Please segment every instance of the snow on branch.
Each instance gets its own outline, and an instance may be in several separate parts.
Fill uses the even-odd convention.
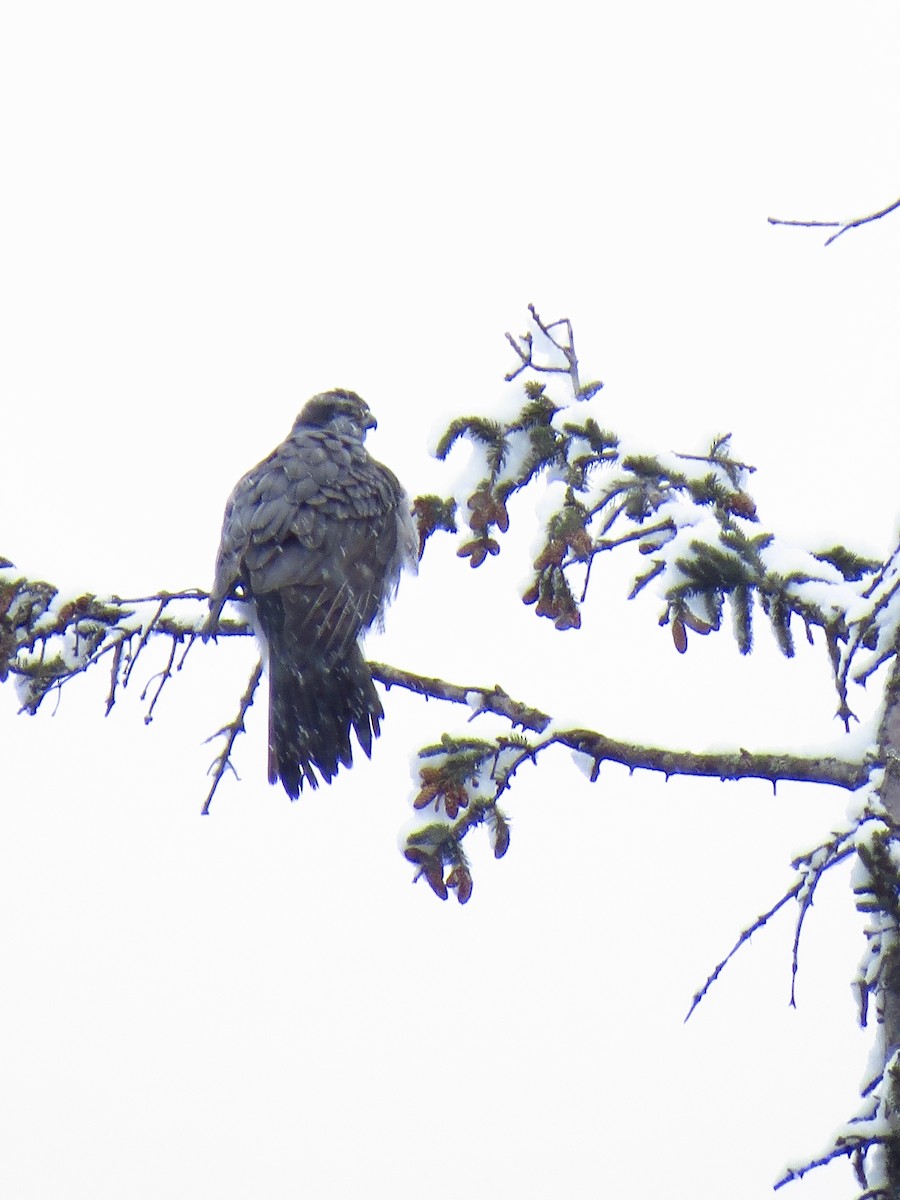
[[[814,782],[856,790],[868,782],[875,760],[862,762],[739,751],[728,753],[700,753],[627,743],[588,729],[556,728],[540,713],[539,730],[527,722],[538,710],[516,703],[501,691],[501,706],[494,708],[489,701],[490,689],[448,687],[443,681],[407,680],[404,673],[372,663],[374,677],[440,699],[466,704],[474,710],[471,718],[488,713],[505,716],[512,725],[544,733],[539,739],[514,732],[480,739],[444,733],[440,743],[421,749],[417,760],[418,791],[412,803],[416,814],[406,833],[406,857],[419,868],[416,878],[424,877],[439,898],[446,899],[455,879],[465,878],[465,887],[458,890],[457,899],[464,904],[473,893],[471,870],[461,842],[478,825],[488,822],[495,856],[502,857],[509,847],[509,819],[499,804],[520,768],[537,761],[551,746],[566,748],[588,767],[590,782],[598,780],[602,762],[616,762],[631,770],[648,769],[666,774],[714,777],[724,781],[761,777],[775,785],[780,781]],[[742,943],[789,899],[799,896],[803,903],[795,942],[794,976],[802,922],[820,873],[853,851],[842,847],[839,856],[804,866],[801,880],[774,908],[745,933],[695,997],[692,1010]]]
[[[601,381],[593,381],[583,386],[580,381],[579,364],[575,350],[573,329],[569,317],[546,324],[542,321],[533,304],[529,304],[528,309],[537,332],[529,331],[517,338],[507,331],[506,339],[519,359],[519,365],[505,375],[506,382],[512,382],[523,370],[530,370],[536,373],[565,374],[569,376],[573,394],[581,400],[588,400],[604,386]],[[562,335],[554,331],[565,331],[565,340],[560,340]],[[550,352],[542,354],[542,350]]]
[[[519,769],[555,745],[567,749],[589,765],[590,778],[596,781],[603,761],[616,762],[628,768],[730,779],[800,780],[856,789],[866,780],[871,764],[844,760],[746,752],[702,753],[623,742],[592,729],[556,727],[550,714],[531,704],[514,699],[499,685],[458,684],[382,663],[370,663],[373,678],[388,688],[401,687],[420,696],[465,706],[470,717],[491,716],[506,721],[513,731],[476,743],[446,734],[439,750],[427,749],[420,754],[417,811],[425,806],[442,827],[431,849],[443,864],[458,865],[455,848],[468,831],[483,820],[503,823],[497,804]],[[126,599],[89,594],[66,598],[50,583],[25,579],[11,567],[0,569],[0,681],[12,676],[25,713],[36,714],[43,701],[89,669],[106,664],[110,676],[106,714],[133,681],[136,664],[152,641],[168,643],[165,665],[145,680],[139,697],[146,705],[144,720],[149,724],[164,687],[181,671],[191,648],[200,636],[207,613],[209,594],[198,589]],[[237,714],[208,740],[224,739],[209,771],[213,780],[202,810],[205,814],[225,774],[235,773],[231,755],[260,681],[262,666],[257,664],[237,705]],[[240,617],[219,621],[219,636],[242,637],[252,634],[248,623]]]
[[[737,950],[792,898],[798,900],[792,965],[791,1004],[795,1002],[799,947],[804,919],[812,904],[815,890],[825,873],[852,854],[855,858],[851,880],[858,911],[866,917],[865,948],[854,983],[861,1026],[867,1026],[871,1006],[875,1010],[876,1034],[861,1092],[861,1109],[834,1134],[824,1152],[803,1162],[789,1166],[774,1187],[779,1188],[841,1158],[850,1157],[861,1191],[857,1199],[896,1196],[900,1190],[900,941],[900,824],[897,819],[900,788],[900,662],[895,654],[878,735],[876,755],[881,765],[872,771],[868,786],[856,799],[849,823],[820,845],[794,861],[795,882],[782,898],[740,935],[735,945],[694,997],[691,1013]]]
[[[858,909],[867,916],[866,948],[855,983],[863,1025],[872,1000],[878,1025],[874,1070],[862,1089],[863,1109],[834,1136],[824,1154],[788,1169],[776,1187],[843,1156],[852,1158],[864,1198],[900,1194],[900,839],[900,545],[881,564],[838,545],[812,548],[792,545],[761,525],[748,485],[755,468],[731,452],[731,434],[721,434],[707,447],[660,451],[607,428],[600,382],[583,384],[570,319],[545,322],[530,305],[531,329],[507,340],[517,359],[505,380],[516,391],[511,414],[462,416],[450,423],[435,452],[443,460],[460,441],[471,446],[471,463],[449,496],[422,496],[414,504],[422,549],[437,532],[460,532],[457,555],[476,568],[498,554],[510,521],[508,499],[530,487],[541,496],[535,511],[542,537],[522,600],[562,632],[580,629],[588,593],[609,553],[636,555],[630,598],[652,586],[660,601],[659,623],[670,626],[675,649],[685,654],[692,635],[707,636],[729,623],[741,653],[752,651],[755,614],[765,616],[784,655],[793,656],[797,630],[827,651],[844,724],[850,721],[849,688],[892,663],[875,750],[855,761],[750,752],[702,753],[616,740],[594,729],[565,727],[542,709],[512,697],[500,686],[464,685],[386,664],[370,663],[374,680],[462,707],[488,727],[482,737],[447,733],[418,752],[405,855],[439,898],[468,902],[474,886],[464,838],[484,825],[496,858],[510,848],[509,798],[516,776],[555,747],[568,750],[594,783],[604,762],[676,775],[829,784],[857,792],[852,820],[793,863],[794,881],[779,900],[747,926],[692,999],[689,1017],[735,954],[790,901],[797,901],[791,972],[791,1004],[795,1002],[801,935],[816,889],[829,869],[854,855],[853,885]],[[150,644],[165,647],[164,663],[143,682],[144,721],[151,722],[161,696],[204,631],[209,595],[198,589],[136,597],[64,596],[52,584],[26,578],[0,557],[0,682],[12,677],[24,713],[32,714],[76,677],[101,664],[110,672],[106,714],[132,682]],[[257,661],[232,718],[208,740],[219,742],[203,813],[233,765],[232,754],[263,674]],[[217,637],[249,637],[249,624],[240,616],[219,622]],[[900,200],[876,214],[840,225],[839,233],[900,208]]]
[[[58,694],[67,682],[104,661],[110,666],[110,686],[106,709],[108,715],[116,701],[118,689],[128,686],[137,663],[151,639],[165,638],[171,641],[169,660],[163,671],[153,677],[144,689],[141,700],[149,700],[145,721],[150,724],[160,693],[174,672],[180,671],[199,634],[199,623],[187,615],[192,602],[207,598],[201,591],[167,592],[131,599],[84,594],[65,597],[50,583],[22,578],[6,559],[0,561],[0,683],[12,674],[23,710],[33,715],[49,695]]]
[[[795,899],[798,903],[792,954],[790,997],[790,1005],[796,1008],[796,985],[799,966],[799,950],[804,921],[812,904],[816,889],[826,872],[858,851],[869,835],[867,827],[871,821],[884,825],[884,814],[864,808],[859,817],[812,850],[796,858],[791,865],[795,873],[795,882],[775,903],[741,932],[732,948],[716,966],[692,999],[685,1021],[689,1019],[728,964],[738,951],[786,905]]]
[[[841,546],[809,547],[795,545],[762,527],[748,487],[754,468],[731,452],[731,434],[718,435],[706,450],[664,451],[635,442],[606,427],[607,413],[596,385],[581,386],[572,326],[568,318],[546,323],[531,305],[532,330],[517,338],[506,335],[520,362],[506,377],[515,392],[512,416],[501,418],[488,413],[459,417],[451,423],[434,451],[443,460],[460,440],[469,442],[472,457],[448,496],[420,496],[415,505],[422,547],[437,531],[460,532],[456,554],[476,568],[501,552],[501,536],[510,528],[509,499],[515,493],[532,487],[541,541],[522,600],[561,631],[580,629],[588,591],[605,554],[630,553],[636,557],[631,598],[651,586],[662,601],[659,623],[670,626],[676,650],[686,653],[691,634],[706,636],[729,623],[741,653],[752,651],[755,613],[763,613],[783,654],[793,657],[798,630],[813,644],[815,628],[821,628],[838,696],[838,715],[847,726],[854,715],[848,702],[848,682],[860,682],[892,655],[900,619],[900,545],[884,565]],[[551,395],[550,381],[566,388],[566,395]]]
[[[866,1158],[870,1151],[879,1146],[889,1146],[893,1140],[888,1134],[877,1130],[868,1131],[864,1128],[856,1131],[846,1130],[837,1136],[827,1151],[815,1158],[798,1165],[790,1166],[773,1186],[773,1190],[778,1190],[787,1184],[801,1179],[809,1172],[827,1165],[843,1157],[851,1158],[857,1178],[864,1189],[855,1200],[875,1200],[880,1197],[889,1200],[896,1195],[895,1191],[880,1182],[871,1187],[868,1184]]]
[[[201,635],[208,608],[208,593],[198,589],[160,593],[134,598],[102,597],[89,593],[65,597],[53,584],[22,577],[8,560],[0,558],[0,683],[12,676],[23,712],[34,716],[48,696],[59,696],[63,687],[92,668],[105,665],[110,675],[104,715],[108,716],[120,695],[133,682],[136,667],[151,643],[169,642],[166,660],[161,670],[153,671],[144,683],[139,698],[145,706],[144,724],[150,724],[165,686],[184,666],[189,653]],[[212,784],[202,810],[205,814],[226,771],[235,771],[230,757],[236,737],[244,730],[244,718],[260,678],[261,666],[257,664],[236,716],[208,740],[224,737],[224,746],[211,765]],[[225,637],[250,635],[246,621],[232,619],[220,622],[218,634]]]

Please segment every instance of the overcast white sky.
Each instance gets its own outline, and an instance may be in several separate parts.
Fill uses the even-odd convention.
[[[335,384],[362,392],[380,420],[370,446],[416,492],[442,486],[426,449],[441,421],[501,397],[506,329],[524,329],[527,303],[574,320],[586,370],[605,379],[609,426],[665,449],[695,451],[729,428],[738,453],[759,467],[753,486],[763,522],[807,543],[842,540],[883,555],[897,530],[899,216],[850,234],[825,251],[819,232],[770,228],[765,217],[854,217],[897,197],[900,10],[892,3],[663,4],[247,5],[181,2],[0,5],[0,554],[65,588],[125,594],[209,584],[224,500],[236,479],[281,440],[307,396]],[[475,896],[465,910],[413,885],[395,839],[408,813],[409,755],[463,715],[392,692],[376,757],[295,805],[265,783],[262,704],[208,820],[199,818],[210,751],[201,741],[231,715],[253,658],[250,645],[199,649],[146,728],[136,693],[102,721],[103,677],[69,687],[55,716],[19,717],[10,685],[0,693],[0,1189],[7,1197],[389,1197],[606,1196],[766,1197],[785,1160],[815,1153],[854,1107],[869,1038],[855,1031],[849,984],[862,948],[845,872],[823,884],[803,951],[799,1012],[787,1008],[792,927],[786,918],[755,939],[685,1028],[689,998],[741,928],[789,886],[788,860],[839,822],[847,798],[814,789],[632,778],[610,766],[592,787],[562,753],[515,785],[512,848],[502,863],[476,852]],[[651,598],[626,608],[622,574],[597,591],[580,634],[556,635],[514,599],[530,535],[524,528],[513,551],[472,574],[438,541],[402,592],[372,655],[461,682],[502,683],[513,695],[616,734],[668,744],[841,747],[822,647],[782,662],[762,628],[749,663],[721,636],[676,655]],[[840,1165],[792,1190],[806,1200],[850,1195],[850,1174]]]

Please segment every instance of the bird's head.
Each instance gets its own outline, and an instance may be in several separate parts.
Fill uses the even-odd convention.
[[[377,423],[365,401],[356,393],[341,388],[314,395],[305,405],[297,417],[294,428],[302,426],[324,428],[328,427],[355,433],[362,438],[368,429],[375,428]]]

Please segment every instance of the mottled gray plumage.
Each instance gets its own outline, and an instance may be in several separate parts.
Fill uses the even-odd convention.
[[[371,458],[363,444],[366,431],[376,424],[366,403],[353,392],[337,390],[314,396],[301,411],[287,439],[239,481],[227,503],[207,626],[213,632],[226,599],[235,598],[251,604],[257,629],[267,648],[270,687],[268,775],[271,784],[279,779],[292,800],[298,796],[304,780],[316,788],[319,776],[330,782],[340,765],[351,766],[350,728],[368,756],[384,713],[357,639],[380,618],[405,566],[416,569],[416,536],[407,498],[393,472]]]

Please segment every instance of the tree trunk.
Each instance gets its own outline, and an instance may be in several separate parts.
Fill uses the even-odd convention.
[[[884,778],[881,790],[881,801],[889,822],[889,834],[885,844],[886,853],[878,856],[879,872],[884,878],[873,880],[874,887],[884,906],[885,933],[882,964],[878,980],[877,1011],[882,1027],[885,1072],[884,1111],[888,1125],[888,1139],[884,1145],[884,1173],[889,1195],[900,1198],[900,1058],[892,1063],[900,1047],[900,941],[898,935],[900,884],[897,848],[900,837],[900,644],[898,644],[889,679],[885,689],[885,708],[878,736],[880,757],[884,764]]]

